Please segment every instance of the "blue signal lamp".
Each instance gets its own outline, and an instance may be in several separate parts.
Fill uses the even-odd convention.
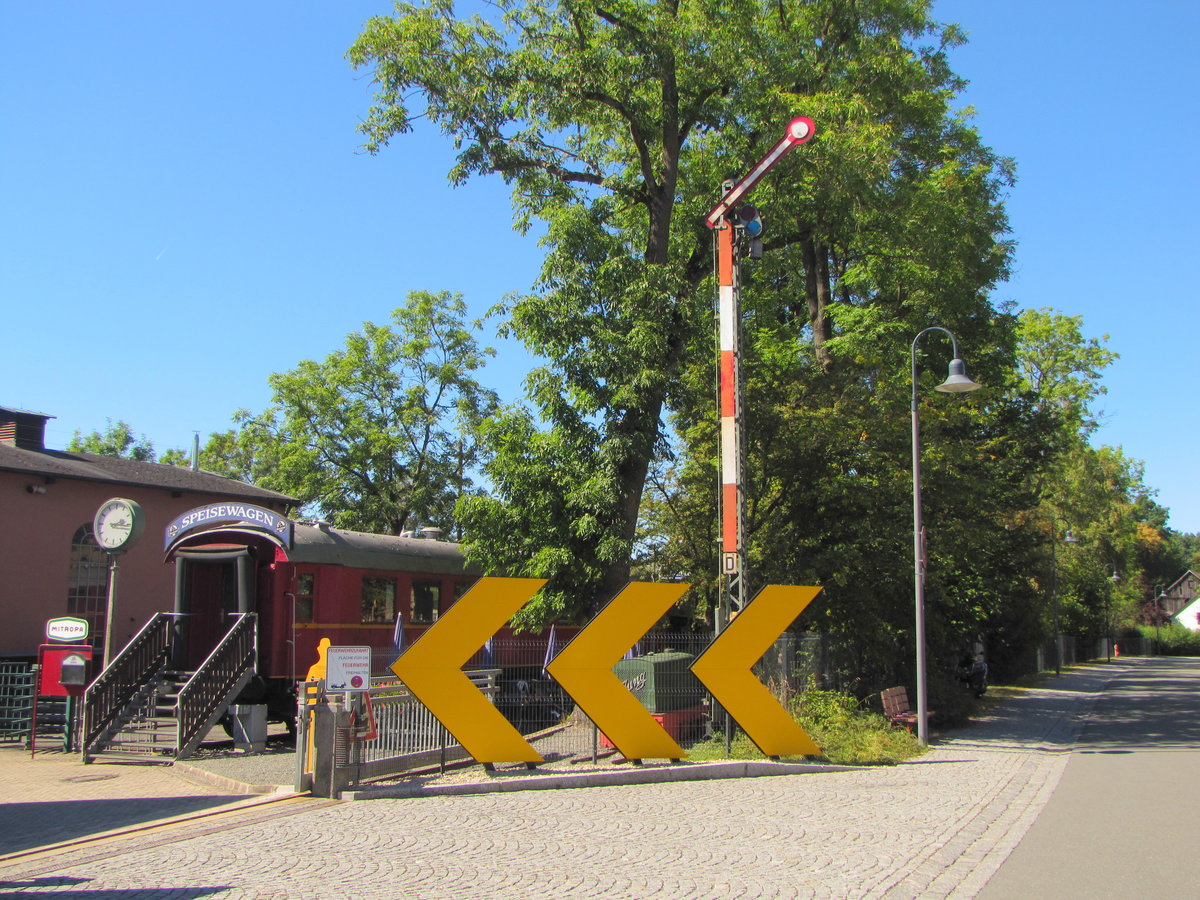
[[[760,237],[763,231],[763,223],[757,208],[750,204],[745,204],[736,210],[734,216],[736,226],[741,228],[749,239],[754,239]]]

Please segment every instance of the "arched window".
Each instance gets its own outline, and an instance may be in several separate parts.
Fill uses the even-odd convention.
[[[99,651],[103,650],[104,638],[106,631],[109,577],[109,560],[107,554],[99,548],[94,538],[92,525],[88,523],[79,527],[72,538],[70,574],[67,603],[68,614],[86,620],[89,624],[89,643]]]

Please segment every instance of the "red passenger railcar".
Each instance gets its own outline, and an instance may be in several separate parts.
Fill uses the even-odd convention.
[[[206,658],[229,628],[231,613],[258,613],[258,677],[242,696],[242,702],[269,702],[273,717],[286,718],[294,712],[294,686],[318,660],[318,643],[325,637],[334,645],[372,646],[375,674],[382,674],[396,657],[396,638],[406,647],[419,638],[479,578],[479,572],[467,564],[458,544],[442,540],[435,529],[414,535],[394,536],[345,531],[325,525],[294,522],[245,503],[197,509],[173,522],[166,535],[167,558],[176,566],[177,666],[192,669]],[[515,637],[505,628],[489,648],[481,648],[472,665],[506,668],[515,679],[540,671],[549,636],[525,635]],[[564,640],[578,629],[559,629],[559,636]]]

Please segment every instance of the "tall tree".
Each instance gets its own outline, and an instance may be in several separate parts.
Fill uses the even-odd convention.
[[[1064,425],[1086,436],[1098,427],[1098,414],[1092,404],[1107,391],[1101,381],[1103,370],[1120,357],[1103,346],[1109,335],[1098,338],[1084,338],[1082,330],[1083,316],[1068,316],[1050,308],[1023,311],[1018,318],[1019,361],[1022,386],[1033,394],[1041,405],[1054,408],[1065,420]]]
[[[148,462],[154,461],[154,451],[152,442],[144,435],[136,436],[128,423],[121,421],[114,423],[109,419],[103,432],[95,431],[85,435],[77,428],[66,448],[68,451],[89,453]]]
[[[221,459],[221,471],[297,497],[339,527],[392,534],[428,524],[458,534],[453,505],[472,489],[471,472],[477,453],[476,427],[496,407],[495,393],[480,386],[474,375],[493,351],[480,347],[465,323],[466,308],[460,294],[415,292],[392,315],[391,326],[368,323],[347,337],[345,347],[320,361],[304,361],[291,371],[270,376],[274,405],[257,416],[239,412],[237,432],[211,436],[201,460],[208,464]]]
[[[450,178],[497,174],[511,183],[518,224],[545,223],[547,255],[537,290],[508,306],[510,329],[550,363],[528,381],[536,411],[512,410],[488,426],[488,472],[496,494],[464,506],[471,551],[489,566],[552,579],[534,615],[578,614],[617,589],[628,575],[644,485],[656,452],[666,452],[664,413],[679,410],[681,434],[701,424],[701,409],[712,400],[711,237],[701,223],[726,178],[744,174],[796,113],[817,119],[818,139],[782,164],[756,196],[773,210],[771,246],[777,258],[772,297],[762,300],[764,317],[803,337],[817,376],[833,377],[841,359],[850,369],[839,386],[866,378],[855,360],[870,335],[902,347],[902,334],[937,317],[960,321],[981,337],[990,329],[986,290],[1005,268],[1004,217],[996,197],[1009,172],[948,105],[961,84],[945,64],[944,47],[959,40],[956,30],[935,25],[923,0],[818,0],[783,2],[500,0],[496,20],[457,17],[449,0],[433,0],[427,5],[397,4],[395,16],[371,20],[349,55],[355,65],[373,68],[378,99],[362,127],[373,152],[424,118],[453,139],[459,152]]]

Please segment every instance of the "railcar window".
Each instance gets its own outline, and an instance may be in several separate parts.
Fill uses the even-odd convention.
[[[396,583],[393,579],[365,577],[362,582],[362,623],[392,623],[395,618],[395,603]]]
[[[311,573],[297,574],[297,585],[295,593],[295,608],[294,616],[296,622],[312,622],[314,618],[314,597],[315,575]]]
[[[431,624],[437,620],[440,607],[440,583],[435,581],[414,581],[412,585],[412,610],[411,619],[412,623]]]

